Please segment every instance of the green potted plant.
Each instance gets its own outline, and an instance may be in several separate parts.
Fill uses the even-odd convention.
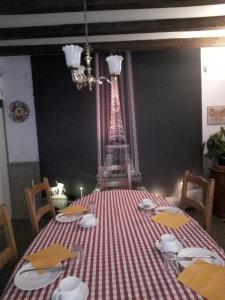
[[[207,148],[208,150],[207,157],[214,160],[219,166],[224,166],[225,168],[225,128],[221,127],[219,131],[212,135],[211,134],[209,138],[207,141]]]

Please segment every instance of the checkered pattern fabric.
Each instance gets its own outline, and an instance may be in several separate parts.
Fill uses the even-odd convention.
[[[155,244],[162,234],[173,233],[180,239],[185,247],[205,247],[216,252],[224,259],[224,252],[208,234],[193,220],[176,230],[170,229],[155,222],[145,216],[138,206],[143,198],[154,198],[158,206],[172,205],[165,200],[145,191],[119,190],[110,190],[112,191],[96,192],[86,196],[79,200],[79,204],[87,207],[90,200],[95,200],[95,212],[99,220],[99,225],[91,229],[81,228],[77,222],[62,223],[52,220],[37,236],[25,254],[39,250],[53,243],[59,243],[69,248],[78,243],[82,245],[84,250],[84,261],[81,266],[76,260],[69,260],[64,262],[66,269],[54,283],[35,291],[23,291],[16,288],[13,283],[14,275],[11,277],[2,299],[17,300],[34,299],[49,300],[53,291],[58,285],[60,280],[64,277],[74,275],[79,277],[86,282],[89,288],[89,294],[88,299],[170,299],[178,300],[193,299],[203,299],[198,294],[183,286],[177,281],[176,277],[164,270],[162,254],[156,249]],[[15,272],[26,262],[22,258],[16,267]]]

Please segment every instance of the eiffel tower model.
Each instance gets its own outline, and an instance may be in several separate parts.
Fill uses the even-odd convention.
[[[104,166],[121,165],[130,164],[131,170],[131,176],[135,174],[133,163],[131,159],[130,152],[130,145],[126,143],[126,138],[124,132],[121,110],[119,93],[118,88],[118,76],[111,76],[111,111],[109,131],[109,138],[108,143],[105,147],[106,154],[105,159]],[[115,174],[105,174],[110,181],[114,176],[115,178]],[[118,180],[118,176],[124,176],[121,174],[116,174]]]

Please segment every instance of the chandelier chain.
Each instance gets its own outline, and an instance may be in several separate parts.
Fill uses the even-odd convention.
[[[86,49],[90,49],[90,47],[88,37],[88,30],[87,15],[87,5],[86,0],[83,0],[84,8],[84,19],[85,35],[85,47]]]

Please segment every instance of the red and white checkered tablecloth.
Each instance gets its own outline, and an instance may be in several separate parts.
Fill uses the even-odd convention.
[[[80,199],[77,203],[88,207],[88,201],[93,198],[96,202],[95,211],[100,223],[97,227],[90,229],[81,228],[76,222],[68,223],[62,223],[52,220],[37,236],[27,251],[27,254],[57,242],[68,248],[77,243],[82,244],[84,251],[84,262],[83,267],[78,266],[78,260],[75,264],[68,260],[63,264],[68,266],[57,281],[48,286],[35,291],[21,291],[14,286],[12,277],[5,291],[3,298],[12,300],[39,299],[48,300],[61,279],[67,276],[74,275],[79,277],[86,282],[89,288],[89,294],[88,299],[171,299],[179,300],[188,299],[203,299],[194,292],[182,286],[172,274],[164,271],[162,254],[155,247],[155,243],[162,234],[173,232],[178,238],[185,237],[183,241],[184,247],[205,247],[218,253],[221,257],[225,258],[223,251],[209,235],[193,220],[179,229],[172,230],[145,218],[142,211],[137,207],[143,198],[154,198],[159,206],[169,205],[166,201],[145,191],[118,190],[95,192]],[[22,258],[16,269],[17,271],[25,262]]]

